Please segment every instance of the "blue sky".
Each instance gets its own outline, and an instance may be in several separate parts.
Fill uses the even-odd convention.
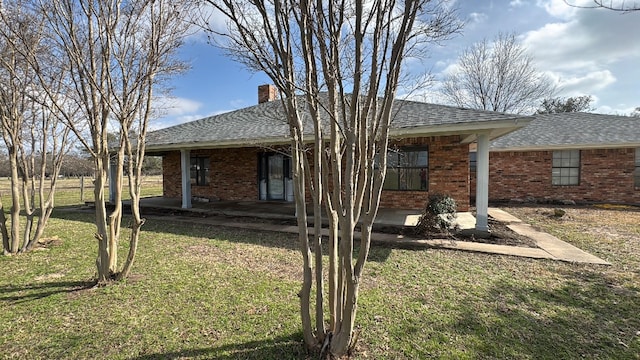
[[[513,32],[533,57],[537,68],[551,78],[559,89],[558,96],[593,95],[596,112],[604,113],[627,114],[640,105],[640,11],[624,14],[601,9],[580,9],[566,5],[564,0],[514,0],[510,1],[451,1],[459,10],[459,16],[467,22],[462,33],[441,46],[430,48],[431,55],[428,59],[406,63],[410,70],[420,74],[429,68],[437,80],[454,67],[458,56],[462,50],[484,38],[492,39],[500,32]],[[257,86],[271,82],[264,74],[251,72],[240,65],[227,58],[216,48],[206,43],[203,36],[196,35],[189,39],[185,47],[181,51],[181,57],[191,63],[191,70],[171,81],[173,98],[172,107],[164,117],[153,122],[152,128],[157,129],[257,104]],[[412,96],[431,102],[440,102],[437,82],[432,87]],[[590,0],[576,0],[572,3],[590,4]]]

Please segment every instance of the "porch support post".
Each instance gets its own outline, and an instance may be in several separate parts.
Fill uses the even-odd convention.
[[[476,231],[486,232],[489,231],[488,222],[488,210],[489,164],[489,135],[485,133],[477,135],[477,167],[476,208]]]
[[[108,178],[109,182],[109,201],[111,204],[115,204],[116,194],[116,165],[117,161],[110,159],[109,164]]]
[[[181,174],[182,196],[182,208],[187,209],[192,208],[191,199],[191,191],[190,168],[190,150],[181,150]]]

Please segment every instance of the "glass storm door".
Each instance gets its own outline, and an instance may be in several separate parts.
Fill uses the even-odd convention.
[[[285,190],[284,155],[274,154],[267,157],[267,196],[268,200],[285,200]]]

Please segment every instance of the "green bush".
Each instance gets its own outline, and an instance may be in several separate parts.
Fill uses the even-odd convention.
[[[433,232],[447,232],[453,227],[453,223],[456,217],[457,211],[457,206],[455,200],[450,196],[446,194],[435,193],[429,196],[425,209],[420,217],[416,226],[416,229],[419,234],[423,234]]]

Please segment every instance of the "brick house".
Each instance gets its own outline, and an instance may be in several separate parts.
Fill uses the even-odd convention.
[[[490,146],[489,200],[494,201],[534,201],[538,202],[615,203],[640,204],[640,119],[632,117],[586,113],[560,113],[554,114],[536,115],[531,123],[523,128],[493,141]]]
[[[272,85],[259,86],[257,105],[148,133],[146,148],[148,154],[163,156],[163,197],[181,198],[183,208],[189,208],[193,197],[206,198],[214,201],[293,201],[290,158],[285,153],[272,150],[280,147],[285,150],[290,142],[288,128],[280,101],[276,101],[276,91]],[[394,117],[390,131],[389,164],[380,207],[423,209],[430,192],[449,193],[458,203],[460,211],[468,211],[470,198],[469,171],[469,145],[475,142],[485,155],[484,165],[478,166],[478,178],[488,178],[488,146],[490,140],[518,129],[527,124],[530,118],[517,115],[466,109],[411,101],[397,100],[394,106]],[[479,229],[486,230],[486,205],[478,207]],[[487,194],[487,184],[480,182],[478,194]]]

